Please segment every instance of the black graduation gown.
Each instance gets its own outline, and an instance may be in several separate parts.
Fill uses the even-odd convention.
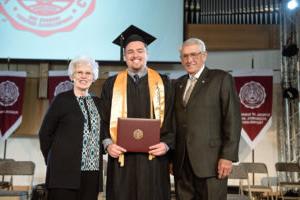
[[[106,198],[108,200],[166,200],[170,199],[170,178],[168,166],[169,162],[169,156],[167,155],[157,157],[152,160],[148,160],[148,154],[140,153],[125,153],[125,167],[120,167],[117,159],[108,156],[108,160]],[[138,84],[134,83],[133,79],[129,75],[127,81],[127,107],[128,117],[143,118],[150,118],[150,97],[148,83],[148,76],[146,75],[140,79]],[[173,103],[173,94],[170,80],[165,76],[161,75],[165,89],[165,99],[166,103],[165,110],[165,116],[164,123],[161,129],[161,141],[166,143],[170,149],[174,149],[174,135],[171,129],[171,119]],[[101,97],[104,103],[104,115],[102,119],[102,125],[104,134],[106,138],[110,138],[109,129],[109,125],[113,87],[116,77],[117,76],[115,76],[108,78],[103,87]]]

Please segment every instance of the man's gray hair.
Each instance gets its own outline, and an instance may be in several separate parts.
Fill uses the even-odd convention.
[[[180,53],[182,49],[182,47],[192,45],[198,45],[200,52],[206,52],[206,48],[205,43],[201,40],[197,38],[190,38],[185,41],[184,42],[182,45],[180,49]]]
[[[89,64],[91,66],[93,74],[93,81],[97,80],[98,78],[99,70],[99,66],[97,62],[93,59],[87,56],[77,56],[79,57],[75,57],[69,64],[68,69],[68,74],[71,80],[73,76],[75,71],[76,65],[81,64]]]

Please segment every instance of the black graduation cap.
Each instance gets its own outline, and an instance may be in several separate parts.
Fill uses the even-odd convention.
[[[123,48],[124,48],[131,42],[136,41],[140,41],[148,45],[152,43],[156,38],[148,33],[133,25],[130,25],[127,29],[122,32],[113,42],[115,44],[119,46],[120,46],[120,58],[122,62],[123,58]]]

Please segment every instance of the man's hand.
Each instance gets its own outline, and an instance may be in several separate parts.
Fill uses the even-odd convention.
[[[109,144],[107,148],[107,151],[111,157],[116,158],[118,158],[120,155],[121,154],[127,151],[125,150],[127,149],[122,148],[122,147],[115,144]]]
[[[160,156],[166,154],[167,150],[166,144],[162,142],[161,142],[157,144],[149,147],[150,151],[148,153],[155,156]]]
[[[231,172],[232,168],[232,161],[224,159],[220,159],[218,162],[218,177],[219,179],[223,179],[227,177]]]

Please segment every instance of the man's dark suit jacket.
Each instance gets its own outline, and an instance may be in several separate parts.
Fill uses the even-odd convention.
[[[176,133],[175,162],[174,169],[175,176],[180,176],[180,172],[186,155],[188,155],[192,169],[197,177],[209,177],[217,175],[218,160],[222,158],[230,160],[234,162],[238,160],[238,150],[241,128],[240,104],[232,76],[227,72],[220,70],[212,70],[205,67],[196,84],[193,90],[189,100],[186,106],[183,105],[183,96],[189,75],[185,75],[176,80],[175,87],[176,92],[175,101]]]
[[[84,122],[84,117],[73,90],[59,94],[54,100],[46,114],[39,132],[40,143],[40,147],[44,157],[47,166],[46,183],[46,187],[51,188],[78,189],[80,185],[81,166],[82,146]],[[99,144],[100,148],[99,167],[99,191],[102,191],[102,154],[103,153],[101,146],[103,137],[100,133],[100,140]],[[93,99],[100,115],[100,99],[97,97],[93,97]]]

